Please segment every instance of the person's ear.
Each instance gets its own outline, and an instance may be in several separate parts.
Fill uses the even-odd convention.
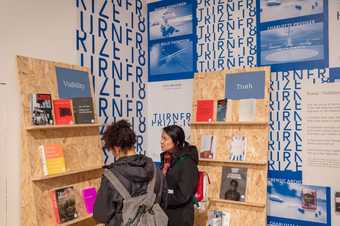
[[[112,152],[115,157],[119,157],[120,151],[120,147],[115,146],[112,148]]]

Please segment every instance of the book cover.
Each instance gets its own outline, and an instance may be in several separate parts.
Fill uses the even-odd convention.
[[[57,125],[73,124],[74,120],[73,121],[72,107],[72,103],[70,99],[62,99],[58,100],[53,100],[53,104],[55,117],[55,121]]]
[[[208,226],[229,226],[230,224],[230,213],[225,211],[217,210],[210,210],[208,214]]]
[[[244,161],[246,157],[246,147],[247,139],[245,136],[239,135],[234,135],[231,140],[229,149],[230,151],[229,155],[229,159],[233,161]]]
[[[58,94],[59,98],[64,99],[69,99],[81,97],[92,97],[91,92],[88,72],[71,69],[59,67],[56,67],[56,72],[58,88]]]
[[[227,99],[221,99],[223,100],[218,100],[217,103],[217,108],[216,121],[222,122],[225,121],[226,117],[227,109]]]
[[[196,120],[198,122],[208,122],[212,120],[213,119],[214,107],[214,100],[198,100],[197,103]]]
[[[340,192],[335,192],[335,212],[340,214]]]
[[[307,209],[316,210],[317,206],[317,191],[312,189],[304,188],[301,191],[301,196],[302,208]]]
[[[32,125],[49,125],[47,124],[53,125],[52,105],[51,94],[44,94],[39,93],[35,94],[31,94],[31,107],[32,121]]]
[[[254,99],[242,99],[241,101],[240,99],[239,112],[239,121],[242,122],[251,122],[256,120],[256,100]]]
[[[52,206],[54,210],[56,219],[56,221],[58,224],[67,222],[76,219],[78,216],[78,212],[76,206],[76,195],[73,186],[69,186],[69,187],[62,188],[54,190],[51,192]]]
[[[94,113],[93,102],[91,97],[82,97],[78,98],[73,98],[72,100],[73,108],[75,123],[78,124],[88,124],[93,123],[95,122]]]
[[[223,167],[220,194],[220,198],[222,199],[236,201],[240,201],[244,202],[245,200],[246,185],[247,179],[247,168],[224,167]]]
[[[213,135],[203,135],[201,139],[201,143],[200,158],[205,159],[215,159],[216,151],[216,137]]]
[[[87,213],[90,214],[92,214],[96,198],[96,193],[97,195],[96,188],[94,187],[90,187],[82,189],[82,193],[83,199]]]
[[[66,171],[64,155],[64,152],[62,146],[58,144],[44,144],[46,145],[41,145],[39,146],[41,162],[43,170],[43,172],[45,176],[55,174],[62,173]]]

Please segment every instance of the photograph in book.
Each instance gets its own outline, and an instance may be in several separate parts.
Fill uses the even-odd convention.
[[[246,197],[245,196],[247,180],[247,168],[224,167],[223,167],[220,194],[220,198],[222,199],[236,201],[240,201],[244,202]]]

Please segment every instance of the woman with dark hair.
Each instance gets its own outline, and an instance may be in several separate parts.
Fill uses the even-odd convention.
[[[148,184],[152,179],[154,175],[154,163],[151,159],[143,155],[138,155],[135,150],[136,136],[129,123],[123,119],[107,127],[104,133],[103,138],[106,147],[111,150],[116,159],[114,163],[106,167],[116,176],[132,197],[140,196],[146,193]],[[98,223],[103,223],[109,226],[118,226],[122,225],[122,218],[123,198],[104,175],[102,178],[100,187],[97,194],[93,216]],[[164,177],[159,169],[156,175],[155,193],[157,196],[157,201],[163,209],[166,207],[167,191],[166,182]]]
[[[173,125],[163,128],[161,138],[161,147],[162,151],[161,156],[161,168],[163,173],[166,177],[168,188],[168,205],[166,210],[169,220],[169,226],[192,226],[194,223],[194,207],[193,200],[198,180],[198,170],[197,166],[198,162],[198,155],[197,148],[185,141],[185,134],[182,128],[176,125]]]

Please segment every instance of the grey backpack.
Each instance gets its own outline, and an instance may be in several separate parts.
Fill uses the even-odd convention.
[[[122,212],[123,224],[121,225],[128,226],[168,226],[168,217],[156,201],[156,195],[154,191],[157,171],[156,167],[154,165],[154,175],[151,181],[148,185],[146,194],[135,197],[132,197],[121,182],[119,180],[114,173],[107,169],[104,170],[104,175],[110,182],[123,198],[123,207]]]

